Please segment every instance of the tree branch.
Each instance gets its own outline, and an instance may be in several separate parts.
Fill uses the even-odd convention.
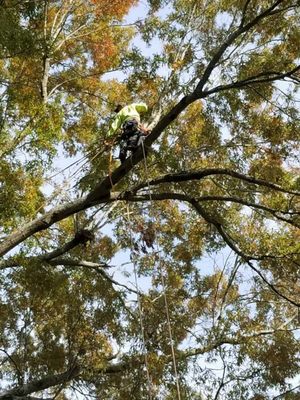
[[[255,267],[251,261],[257,259],[257,257],[248,256],[241,251],[233,241],[231,237],[226,233],[222,224],[217,221],[210,215],[198,204],[196,200],[192,199],[191,203],[198,212],[205,220],[213,225],[217,230],[225,242],[236,254],[240,256],[257,275],[259,275],[263,282],[278,296],[292,304],[297,307],[300,307],[300,303],[299,303],[288,297],[279,291],[274,285],[269,282],[262,272]]]
[[[89,261],[83,260],[78,260],[70,258],[60,258],[58,257],[54,259],[47,260],[42,257],[44,256],[38,256],[36,257],[29,257],[25,258],[26,263],[31,261],[34,262],[40,261],[41,262],[47,262],[47,264],[54,266],[59,266],[61,265],[73,267],[82,267],[97,270],[100,268],[109,268],[113,267],[105,263],[97,263]],[[19,258],[13,256],[9,258],[0,262],[0,270],[4,270],[4,269],[17,267],[21,265],[21,262]]]
[[[259,276],[276,295],[282,298],[297,307],[300,307],[300,303],[299,303],[288,297],[279,291],[274,285],[270,283],[264,275],[255,267],[251,261],[252,260],[259,261],[268,256],[259,257],[247,255],[241,250],[239,248],[225,230],[222,224],[204,210],[204,209],[195,198],[183,194],[171,193],[155,194],[151,194],[136,196],[132,196],[127,192],[124,196],[124,199],[120,195],[119,200],[123,199],[128,201],[140,201],[153,199],[157,200],[174,199],[184,201],[190,204],[205,221],[214,226],[224,241],[243,261],[247,263],[252,270]]]
[[[244,174],[229,169],[215,168],[209,168],[205,169],[192,171],[183,171],[179,173],[169,174],[163,176],[152,180],[151,181],[142,183],[131,189],[131,192],[134,193],[148,186],[148,184],[151,186],[157,185],[163,183],[175,183],[184,182],[192,180],[200,180],[206,177],[216,175],[223,175],[230,176],[237,179],[256,185],[267,187],[274,190],[285,193],[290,194],[297,196],[300,196],[300,192],[282,188],[282,187],[276,184]]]
[[[45,377],[17,387],[4,392],[0,394],[0,400],[17,400],[24,399],[37,400],[37,398],[31,397],[27,397],[32,393],[44,390],[72,380],[80,375],[80,367],[76,365],[63,373],[55,375],[50,375]],[[188,358],[207,353],[216,349],[221,346],[228,344],[233,346],[241,344],[261,336],[271,335],[279,331],[286,332],[291,330],[282,329],[278,330],[274,329],[275,330],[263,331],[259,331],[250,335],[240,336],[233,338],[224,338],[205,346],[194,349],[190,349],[176,352],[178,360]],[[140,356],[134,356],[128,361],[120,361],[116,363],[111,363],[104,367],[98,370],[98,374],[112,374],[121,373],[125,370],[138,367],[144,364],[144,357]],[[172,357],[168,355],[160,357],[166,363],[172,362]]]
[[[269,16],[272,11],[280,4],[285,0],[277,0],[276,2],[260,14],[256,16],[253,20],[249,22],[245,25],[242,24],[243,18],[241,24],[238,29],[228,36],[227,40],[221,45],[209,63],[204,72],[195,90],[196,94],[200,96],[202,92],[204,86],[208,80],[213,70],[225,52],[236,39],[243,34],[251,29],[260,22],[260,21]]]
[[[51,265],[56,266],[61,265],[73,267],[82,267],[91,269],[99,271],[99,268],[103,268],[108,269],[106,268],[111,268],[112,266],[105,263],[97,263],[89,261],[83,260],[79,260],[67,258],[55,258],[55,259],[48,261],[47,262]]]
[[[243,27],[244,25],[245,20],[246,16],[246,13],[251,0],[246,0],[245,3],[244,7],[243,8],[242,15],[241,24],[240,22],[240,27]]]
[[[256,209],[264,211],[271,214],[272,215],[277,219],[284,222],[288,223],[296,227],[300,228],[300,225],[293,221],[287,218],[283,217],[277,214],[283,214],[292,216],[293,215],[299,215],[300,213],[300,212],[294,212],[290,211],[278,210],[271,208],[267,206],[251,202],[248,201],[237,197],[231,196],[226,197],[226,196],[203,196],[196,199],[200,202],[213,201],[232,202],[247,206]]]
[[[47,389],[54,386],[70,381],[79,375],[80,369],[76,364],[70,368],[66,371],[62,373],[54,375],[49,375],[45,377],[28,383],[9,390],[2,393],[0,393],[0,400],[12,400],[23,396],[24,398],[32,393]]]
[[[0,244],[0,256],[2,256],[19,244],[35,233],[45,230],[55,223],[65,218],[78,212],[99,204],[109,202],[110,198],[110,192],[113,186],[117,184],[135,165],[143,159],[143,151],[140,147],[137,151],[114,171],[97,184],[93,190],[86,196],[82,198],[54,208],[43,215],[26,224],[21,228],[7,236]],[[151,134],[146,137],[145,144],[146,147],[150,146],[152,143],[161,133],[187,106],[196,99],[191,96],[185,96],[167,115],[162,118],[153,130]]]
[[[221,339],[215,342],[201,348],[195,348],[183,351],[182,350],[181,356],[185,358],[204,354],[226,344],[234,346],[246,343],[249,341],[258,337],[271,335],[278,332],[288,332],[296,329],[275,329],[273,330],[263,331],[259,331],[253,334],[249,335],[238,335],[234,338],[230,337],[221,338]]]
[[[12,363],[15,368],[18,377],[18,381],[19,383],[22,382],[22,373],[19,367],[13,357],[4,349],[0,349],[0,351],[4,353],[9,361]]]
[[[297,385],[297,386],[290,388],[292,389],[287,390],[284,392],[279,394],[272,398],[272,400],[276,400],[282,398],[284,396],[288,395],[288,394],[293,392],[297,389],[300,389],[300,385]],[[300,392],[296,392],[298,393],[294,393],[299,395],[300,393]]]
[[[229,84],[221,85],[211,89],[203,92],[203,96],[207,97],[206,96],[223,91],[231,89],[238,89],[252,85],[265,83],[272,82],[284,79],[290,77],[294,74],[300,70],[300,64],[290,71],[282,73],[276,72],[264,72],[240,81],[236,81]]]
[[[32,221],[26,224],[20,229],[7,236],[5,240],[0,243],[0,256],[6,254],[10,250],[30,236],[40,231],[44,230],[48,228],[55,223],[71,215],[87,208],[92,205],[85,197],[54,208],[48,212]]]
[[[66,253],[81,244],[85,244],[89,241],[91,241],[94,237],[93,233],[91,231],[84,229],[82,229],[76,233],[74,238],[68,242],[66,243],[61,247],[45,255],[41,256],[41,260],[49,261],[62,255]]]
[[[48,398],[44,398],[29,396],[10,396],[4,399],[7,400],[53,400],[53,397]]]

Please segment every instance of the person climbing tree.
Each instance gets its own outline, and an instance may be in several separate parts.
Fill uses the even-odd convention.
[[[122,164],[126,159],[128,151],[134,152],[137,148],[142,142],[149,131],[142,126],[140,122],[140,113],[144,113],[148,111],[148,106],[144,103],[134,103],[127,106],[117,105],[116,109],[114,110],[117,114],[108,131],[107,138],[109,139],[121,128],[122,131],[120,137],[120,147],[119,158]]]

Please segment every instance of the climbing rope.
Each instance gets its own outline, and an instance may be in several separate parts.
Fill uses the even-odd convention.
[[[136,290],[138,291],[137,298],[139,314],[139,320],[141,332],[144,358],[145,365],[147,378],[148,387],[149,395],[149,400],[153,399],[152,395],[153,391],[152,381],[151,381],[147,349],[146,350],[145,330],[143,320],[143,312],[142,308],[140,292],[138,282],[137,272],[137,268],[136,263],[134,257],[132,257],[131,261],[132,261],[134,273]],[[134,246],[134,245],[131,226],[132,226],[129,209],[129,205],[127,202],[127,218],[129,226],[130,238],[131,247],[133,250]]]
[[[74,177],[82,168],[82,167],[88,163],[91,163],[94,159],[100,155],[102,155],[105,151],[105,149],[101,149],[94,154],[91,159],[89,159],[87,157],[90,155],[93,154],[94,151],[91,152],[87,154],[86,158],[88,159],[72,174],[71,173],[70,178]]]
[[[46,181],[50,181],[55,177],[61,174],[65,171],[71,168],[72,166],[80,164],[83,160],[85,160],[88,155],[84,155],[84,156],[80,158],[81,159],[75,161],[63,168],[58,171],[49,177],[46,177],[45,179]]]
[[[74,166],[76,166],[82,163],[79,168],[75,169],[77,170],[71,174],[69,178],[74,177],[83,167],[83,166],[92,161],[97,157],[102,154],[107,150],[102,148],[100,150],[96,151],[95,149],[88,152],[83,156],[79,159],[75,161],[63,168],[59,170],[52,175],[48,177],[45,177],[45,182],[49,182],[55,177],[61,174],[67,170]],[[93,156],[90,158],[88,157]]]
[[[171,323],[170,319],[169,306],[166,291],[166,285],[165,278],[163,272],[162,262],[160,252],[157,244],[156,243],[158,258],[158,263],[160,276],[161,280],[162,288],[166,314],[168,329],[172,358],[174,372],[176,383],[176,387],[178,400],[181,400],[181,395],[179,381],[179,377],[177,369],[177,365],[173,337]],[[152,215],[153,219],[155,219],[155,213],[154,208],[152,202],[152,198],[149,180],[148,166],[147,163],[145,150],[144,146],[144,142],[142,140],[142,146],[144,165],[148,191],[149,195],[150,211]],[[156,232],[155,223],[153,223],[154,230],[155,235],[153,236],[157,237]]]

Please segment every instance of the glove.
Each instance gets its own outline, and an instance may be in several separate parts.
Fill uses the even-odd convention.
[[[105,140],[104,141],[104,149],[106,150],[110,150],[110,149],[112,146],[114,141],[110,139],[111,140],[107,139]]]

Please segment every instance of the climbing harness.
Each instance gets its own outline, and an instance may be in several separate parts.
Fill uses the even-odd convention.
[[[137,120],[133,119],[125,122],[122,127],[122,132],[120,136],[120,147],[119,158],[122,163],[126,161],[127,155],[127,151],[134,152],[139,146],[143,140],[146,135],[143,129]]]
[[[134,133],[139,131],[139,125],[137,120],[133,119],[131,120],[125,121],[122,127],[121,139],[124,140],[128,140]]]

